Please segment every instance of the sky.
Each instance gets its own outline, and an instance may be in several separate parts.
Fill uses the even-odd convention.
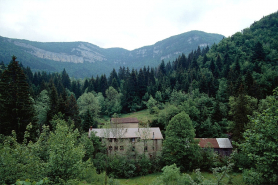
[[[0,0],[0,36],[44,42],[63,42],[82,41],[91,43],[103,48],[119,47],[131,50],[145,46],[154,44],[159,41],[169,37],[193,30],[198,30],[210,33],[216,33],[221,34],[227,37],[250,26],[255,21],[259,21],[262,17],[278,11],[278,0]]]

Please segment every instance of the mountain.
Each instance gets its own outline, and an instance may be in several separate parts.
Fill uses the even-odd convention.
[[[24,66],[29,66],[34,72],[43,70],[49,72],[60,72],[65,68],[69,75],[78,78],[89,77],[104,74],[109,74],[113,68],[117,69],[121,66],[137,69],[144,66],[156,67],[163,59],[167,62],[173,60],[183,53],[187,55],[188,54],[199,46],[201,48],[212,45],[219,42],[225,36],[218,34],[213,34],[200,31],[191,31],[179,35],[173,36],[158,42],[153,45],[142,47],[131,51],[121,48],[111,48],[105,49],[86,42],[37,42],[25,40],[6,38],[0,36],[0,61],[7,63],[11,60],[11,56],[15,55]]]

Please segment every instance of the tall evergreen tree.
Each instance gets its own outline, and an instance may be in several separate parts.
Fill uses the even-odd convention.
[[[71,89],[71,82],[69,77],[65,69],[64,69],[62,73],[62,83],[64,87],[64,88]]]
[[[32,123],[33,127],[36,127],[35,117],[35,113],[32,101],[30,97],[30,90],[24,73],[18,62],[15,56],[13,56],[11,61],[7,69],[3,73],[1,77],[0,84],[0,93],[1,91],[0,102],[1,106],[0,107],[0,133],[6,135],[10,135],[13,129],[17,134],[17,139],[22,142],[26,126],[30,123]]]
[[[145,95],[147,86],[146,82],[146,78],[145,77],[142,69],[139,70],[138,79],[138,94],[140,99]]]
[[[65,119],[68,120],[70,119],[73,120],[75,127],[76,128],[81,129],[81,119],[79,115],[79,110],[76,99],[75,98],[73,94],[72,95],[68,97],[65,103]]]
[[[100,80],[100,91],[103,95],[104,96],[105,96],[105,92],[108,87],[107,79],[105,74],[103,75],[101,75]]]
[[[50,123],[50,121],[54,116],[54,115],[58,113],[59,109],[59,103],[58,94],[53,82],[51,80],[50,84],[51,88],[50,86],[50,92],[47,94],[49,94],[50,102],[50,108],[48,112],[47,113],[47,122]],[[50,129],[52,129],[52,125],[50,125]]]
[[[222,60],[219,54],[218,53],[216,60],[216,65],[220,73],[222,70]]]

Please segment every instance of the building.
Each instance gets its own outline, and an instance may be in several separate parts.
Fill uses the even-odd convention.
[[[144,154],[150,158],[161,155],[162,149],[162,145],[163,137],[158,126],[154,128],[110,128],[96,129],[92,129],[91,132],[95,132],[95,135],[101,138],[103,143],[104,141],[107,146],[109,155],[114,155],[118,154],[123,155],[128,155],[136,158],[136,155]]]
[[[137,118],[111,118],[110,123],[112,128],[113,127],[116,128],[114,127],[120,128],[118,127],[125,128],[138,128],[139,126],[139,122]]]
[[[227,138],[195,138],[200,140],[198,145],[202,148],[205,148],[210,147],[214,149],[214,151],[223,156],[228,156],[232,153],[232,149],[233,149],[232,145],[229,139]]]

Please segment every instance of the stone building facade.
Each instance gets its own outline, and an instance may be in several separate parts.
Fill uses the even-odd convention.
[[[148,128],[125,128],[117,127],[115,128],[111,128],[93,129],[89,132],[94,132],[96,136],[100,137],[107,147],[109,155],[116,155],[118,154],[123,155],[127,155],[135,158],[139,155],[143,154],[150,158],[161,155],[162,151],[162,147],[163,137],[159,128],[160,127]]]

